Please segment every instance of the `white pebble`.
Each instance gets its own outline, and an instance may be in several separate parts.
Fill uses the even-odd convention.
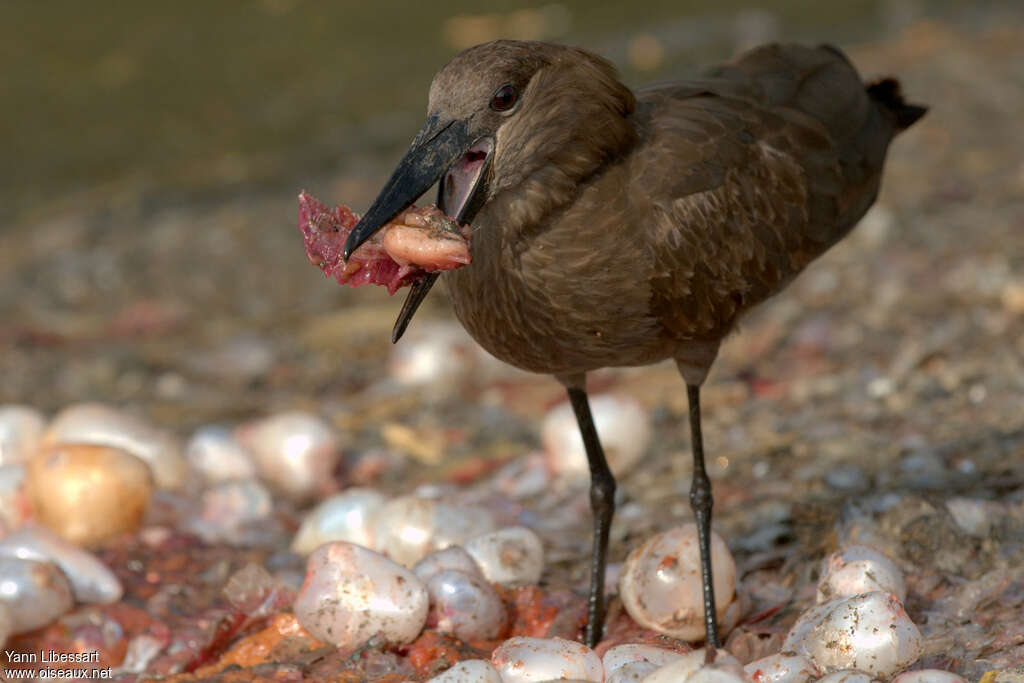
[[[156,487],[163,489],[179,489],[187,482],[189,469],[178,441],[172,434],[132,415],[107,405],[95,403],[84,403],[70,406],[59,413],[50,424],[42,440],[47,444],[88,444],[108,446],[123,450],[144,461],[151,469]]]
[[[223,426],[210,425],[198,429],[187,443],[185,451],[186,458],[192,467],[203,476],[208,483],[216,483],[236,479],[247,479],[257,476],[252,454],[243,446],[235,440],[230,430]]]
[[[31,515],[31,506],[25,486],[27,471],[25,464],[16,464],[0,465],[0,525],[13,529],[22,525]]]
[[[480,568],[476,562],[462,546],[455,545],[432,553],[421,559],[413,566],[412,570],[422,581],[427,582],[432,576],[441,571],[448,570],[454,570],[483,578]]]
[[[10,611],[12,633],[17,634],[26,632],[45,626],[72,609],[73,603],[71,588],[63,573],[55,565],[48,562],[38,562],[9,557],[0,557],[0,602],[6,603]]]
[[[924,669],[920,670],[910,671],[901,674],[892,679],[891,683],[967,683],[966,679],[954,673],[946,671],[934,669]]]
[[[624,474],[644,455],[651,437],[650,419],[646,409],[630,397],[605,394],[590,398],[591,412],[610,468],[617,477]],[[571,406],[567,401],[552,409],[544,419],[541,435],[548,467],[557,475],[581,480],[589,478],[589,465],[577,422]]]
[[[42,413],[31,407],[20,405],[9,404],[0,406],[0,465],[5,465],[25,462],[31,456],[41,439],[45,423],[45,419]]]
[[[5,602],[0,601],[0,649],[4,646],[8,637],[13,634],[13,620],[11,614],[10,609]]]
[[[241,540],[239,533],[245,531],[247,527],[268,518],[273,511],[273,499],[271,493],[258,479],[224,481],[202,492],[199,514],[187,521],[188,529],[210,543],[215,543],[220,541],[233,542]]]
[[[707,653],[703,648],[686,654],[648,675],[642,679],[643,683],[681,683],[685,681],[691,683],[748,683],[741,664],[725,650],[720,649],[715,652],[715,659],[711,664],[706,663]]]
[[[900,601],[892,594],[877,591],[844,599],[837,599],[812,608],[800,616],[785,639],[782,650],[807,655],[822,671],[829,672],[845,669],[856,669],[879,676],[890,677],[914,663],[921,656],[923,644],[920,632],[907,615]]]
[[[626,644],[613,647],[607,650],[602,659],[605,676],[605,683],[626,683],[630,681],[638,681],[648,674],[658,669],[682,658],[683,654],[667,649],[645,644]]]
[[[299,502],[307,500],[328,489],[334,479],[334,472],[340,457],[337,440],[331,426],[319,416],[299,411],[292,411],[275,414],[240,426],[235,434],[237,440],[252,452],[260,475],[291,498]]]
[[[306,577],[294,606],[294,613],[300,624],[316,638],[346,650],[360,646],[376,635],[390,643],[399,644],[411,642],[418,636],[426,621],[429,605],[427,592],[421,581],[410,571],[381,555],[360,546],[345,542],[334,542],[319,546],[309,557]]]
[[[864,545],[852,545],[833,553],[823,561],[821,575],[818,583],[817,603],[823,603],[833,599],[850,597],[873,591],[882,591],[894,594],[902,603],[906,598],[906,588],[902,572],[890,558],[878,551]]]
[[[774,654],[747,664],[744,668],[745,673],[753,683],[803,683],[818,675],[819,671],[807,657],[800,655]]]
[[[815,683],[875,683],[875,679],[870,675],[860,671],[854,670],[841,670],[826,675],[816,680]]]
[[[496,521],[490,512],[482,508],[470,508],[442,503],[435,500],[410,496],[403,496],[387,502],[374,517],[373,532],[375,549],[403,565],[411,566],[431,552],[455,545],[464,544],[467,540],[496,528]]]
[[[373,489],[353,487],[320,502],[304,519],[292,543],[292,551],[301,554],[307,554],[324,543],[335,541],[345,541],[373,549],[372,521],[385,502],[385,497]]]
[[[507,621],[506,607],[494,587],[478,575],[449,569],[440,571],[431,576],[426,584],[431,606],[427,622],[439,631],[453,634],[463,641],[494,639],[500,635]]]
[[[948,499],[945,504],[955,523],[964,531],[977,538],[986,538],[990,533],[993,523],[1007,515],[1007,510],[1000,502],[959,497]]]
[[[59,567],[69,581],[75,598],[78,602],[107,604],[119,601],[123,592],[121,583],[110,569],[90,553],[68,542],[41,526],[34,525],[14,531],[0,540],[0,557],[11,557],[38,562],[50,562]]]
[[[466,660],[459,662],[444,672],[428,680],[427,683],[503,683],[500,675],[490,662],[478,660]]]
[[[519,683],[536,682],[557,679],[574,679],[599,682],[603,680],[603,669],[601,661],[593,651],[580,643],[559,638],[548,639],[527,637],[514,637],[501,644],[492,654],[491,662],[498,671],[504,683]]]
[[[629,615],[639,624],[665,634],[688,641],[704,640],[705,631],[699,550],[696,525],[691,523],[668,530],[653,537],[631,552],[623,566],[619,582],[620,596]],[[715,594],[719,623],[723,622],[725,614],[734,598],[736,577],[735,563],[726,545],[716,533],[711,532],[712,581]]]
[[[525,526],[508,527],[472,538],[465,543],[465,549],[478,565],[485,578],[490,582],[505,585],[535,584],[539,581],[544,568],[544,555],[542,542],[535,532]]]
[[[431,386],[431,389],[450,390],[460,380],[473,371],[472,361],[478,354],[476,344],[460,325],[451,323],[418,321],[403,337],[402,341],[392,347],[388,363],[389,375],[403,386]]]

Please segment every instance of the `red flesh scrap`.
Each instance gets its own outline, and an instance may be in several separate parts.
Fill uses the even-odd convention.
[[[411,209],[376,234],[354,252],[347,263],[343,258],[345,241],[360,217],[342,204],[332,210],[304,191],[299,194],[298,228],[303,234],[308,259],[329,277],[333,277],[340,283],[355,287],[370,284],[385,285],[391,295],[401,287],[413,283],[427,273],[455,268],[469,263],[468,239],[464,229],[462,236],[428,227],[430,218],[444,215],[435,207],[429,206],[422,209]],[[389,248],[398,256],[398,261],[388,252]]]

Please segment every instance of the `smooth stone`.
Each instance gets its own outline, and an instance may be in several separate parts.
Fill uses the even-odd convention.
[[[507,619],[507,610],[504,603],[492,585],[479,576],[449,569],[437,572],[425,583],[431,605],[427,623],[441,632],[451,633],[463,641],[490,640],[498,637],[504,629]]]
[[[859,545],[851,545],[831,554],[823,562],[817,589],[817,602],[822,603],[839,598],[845,598],[873,591],[882,591],[894,594],[902,603],[906,598],[906,587],[901,570],[888,556],[867,546]]]
[[[819,674],[817,667],[806,657],[801,655],[774,654],[747,664],[744,668],[745,673],[753,683],[804,683]]]
[[[648,411],[632,397],[606,394],[590,397],[591,413],[604,450],[607,462],[614,475],[620,476],[626,473],[644,454],[650,441],[652,430]],[[567,477],[577,480],[589,479],[589,464],[574,413],[569,402],[563,402],[551,410],[544,419],[541,431],[541,437],[548,466],[555,475]]]
[[[491,663],[498,671],[504,683],[524,683],[560,679],[575,679],[600,683],[603,679],[603,667],[599,658],[591,649],[580,643],[559,638],[550,639],[526,637],[514,637],[503,642],[492,654]]]
[[[13,619],[9,606],[4,602],[0,601],[0,647],[4,646],[7,640],[13,632]]]
[[[373,532],[375,549],[405,566],[411,566],[431,552],[464,543],[469,539],[495,529],[496,523],[493,514],[482,508],[451,505],[434,500],[412,496],[402,496],[386,503],[377,513],[373,522]]]
[[[967,683],[966,679],[954,673],[946,671],[934,669],[920,669],[922,670],[909,671],[901,674],[892,679],[891,683]]]
[[[479,354],[477,345],[459,324],[445,322],[424,321],[422,325],[413,326],[403,338],[402,343],[392,346],[388,362],[389,376],[402,386],[413,387],[431,386],[431,391],[449,392],[457,386],[458,382],[470,375],[474,371],[475,360]]]
[[[48,562],[37,562],[11,557],[0,557],[0,602],[6,603],[11,616],[11,633],[18,634],[34,630],[50,623],[72,609],[73,605],[72,591],[67,579],[57,566]]]
[[[490,582],[508,586],[539,583],[544,567],[544,554],[542,542],[536,533],[527,527],[516,526],[504,528],[469,539],[465,544],[466,551],[475,561],[483,575]]]
[[[210,544],[223,541],[232,544],[245,545],[252,535],[245,533],[254,525],[268,519],[273,514],[273,498],[270,492],[260,481],[253,479],[244,479],[221,482],[203,492],[198,516],[188,519],[187,527]]]
[[[748,683],[741,664],[724,649],[717,650],[714,661],[710,664],[706,663],[706,653],[703,648],[686,654],[642,678],[643,683],[735,683]]]
[[[447,570],[454,570],[470,575],[483,577],[480,567],[470,554],[461,546],[455,545],[432,553],[419,560],[411,569],[422,581],[427,582],[433,576],[439,572]]]
[[[119,449],[139,458],[152,469],[153,480],[157,488],[177,490],[186,484],[189,474],[188,464],[183,455],[180,443],[172,434],[132,415],[107,405],[95,403],[84,403],[70,406],[59,413],[50,424],[43,438],[44,444],[86,444],[107,446]]]
[[[670,636],[693,642],[704,639],[705,631],[699,550],[696,524],[690,523],[655,535],[630,553],[623,566],[619,582],[620,597],[627,612],[640,625]],[[712,581],[716,599],[719,623],[723,622],[735,594],[736,570],[732,556],[722,539],[712,530],[711,535]]]
[[[378,511],[384,506],[387,498],[373,489],[353,487],[325,499],[306,515],[292,543],[292,551],[301,554],[308,554],[324,543],[335,541],[345,541],[373,549],[374,545],[372,530],[372,522]]]
[[[428,594],[422,583],[412,572],[380,554],[357,545],[345,542],[334,542],[319,546],[309,557],[306,577],[294,606],[294,613],[300,624],[316,638],[346,651],[362,645],[376,635],[393,645],[412,642],[423,629],[429,608]]]
[[[501,676],[491,664],[485,660],[473,659],[475,660],[464,660],[455,664],[444,672],[428,680],[427,683],[503,683]]]
[[[875,679],[870,675],[860,671],[854,670],[840,670],[818,678],[814,683],[876,683]]]
[[[185,456],[192,468],[201,474],[208,483],[217,483],[231,480],[255,478],[256,468],[251,452],[234,439],[231,430],[222,426],[210,425],[202,427],[196,431],[186,445]]]
[[[140,459],[120,449],[107,446],[58,444],[47,447],[33,457],[28,466],[26,488],[39,521],[71,543],[88,547],[119,534],[137,530],[152,496],[153,486],[151,469]]]
[[[848,598],[834,600],[817,606],[802,614],[792,627],[783,644],[782,651],[806,655],[820,669],[827,673],[847,669],[855,669],[871,674],[888,678],[905,669],[919,659],[923,650],[923,640],[920,632],[907,615],[900,601],[893,594],[877,591]]]
[[[602,662],[605,673],[605,683],[626,683],[630,681],[637,681],[656,670],[680,659],[685,655],[681,653],[651,645],[639,644],[624,644],[611,647],[607,650],[602,658]]]
[[[21,462],[16,464],[0,465],[0,524],[10,529],[17,528],[26,522],[32,515],[32,508],[25,485],[27,477],[27,466]]]
[[[12,404],[0,405],[0,465],[23,463],[31,457],[41,440],[45,425],[45,417],[40,411],[28,406]]]
[[[117,602],[123,594],[122,585],[113,572],[92,554],[66,541],[44,527],[33,525],[12,532],[0,540],[0,557],[13,557],[24,560],[53,563],[60,568],[69,581],[74,597],[78,602],[107,604]]]
[[[319,416],[301,411],[290,411],[276,414],[241,425],[235,432],[236,439],[253,453],[260,476],[297,502],[303,502],[329,491],[334,486],[335,470],[340,459],[338,443],[333,428]]]

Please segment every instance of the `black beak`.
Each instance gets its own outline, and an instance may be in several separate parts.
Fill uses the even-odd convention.
[[[370,208],[351,232],[346,242],[344,256],[346,261],[354,251],[389,221],[407,208],[439,179],[466,151],[474,141],[468,137],[466,122],[462,120],[442,121],[435,116],[431,116],[417,135],[393,174]]]

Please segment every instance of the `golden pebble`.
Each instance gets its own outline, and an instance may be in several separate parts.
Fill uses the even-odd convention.
[[[26,489],[39,521],[70,542],[83,546],[91,546],[118,534],[138,529],[151,497],[153,486],[151,470],[141,459],[114,447],[77,444],[55,444],[41,449],[28,463]]]

